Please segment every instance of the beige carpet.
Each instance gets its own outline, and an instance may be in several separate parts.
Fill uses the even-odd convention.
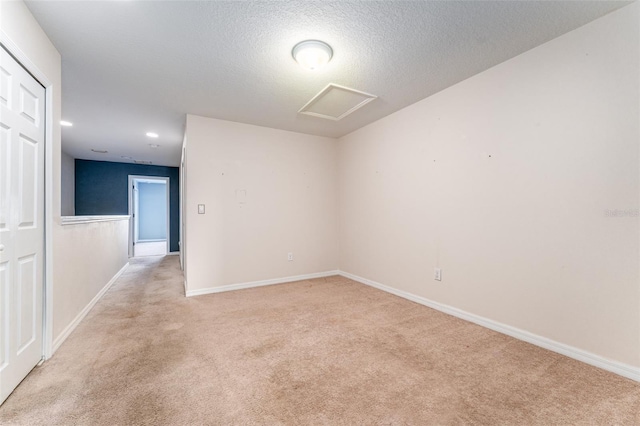
[[[215,424],[219,425],[284,424],[307,425],[378,424],[391,425],[459,424],[514,425],[603,424],[640,425],[640,384],[603,371],[340,277],[334,277],[185,299],[177,256],[136,258],[130,267],[52,358],[41,367],[35,369],[0,409],[0,424],[51,425]]]

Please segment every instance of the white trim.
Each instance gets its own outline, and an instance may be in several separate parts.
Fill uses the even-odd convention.
[[[166,228],[166,250],[165,254],[170,253],[170,232],[171,228],[170,209],[170,177],[161,176],[128,175],[128,213],[131,217],[133,213],[133,195],[132,186],[135,181],[141,180],[146,181],[151,180],[164,181],[166,185]],[[129,257],[134,257],[134,252],[133,246],[134,240],[134,226],[135,220],[130,220],[129,245]]]
[[[184,220],[185,190],[185,175],[186,171],[185,167],[186,155],[186,127],[183,138],[182,153],[179,171],[179,239],[178,244],[180,255],[180,267],[186,274],[184,262],[184,256],[183,241],[185,241],[185,224]]]
[[[54,224],[53,199],[53,184],[54,180],[53,167],[54,125],[53,83],[2,29],[0,29],[0,42],[15,58],[45,89],[45,163],[44,226],[44,270],[43,309],[43,359],[48,359],[52,356],[53,336],[53,228]]]
[[[180,255],[180,251],[172,251],[174,252],[170,252],[165,255]]]
[[[61,226],[69,225],[100,222],[113,221],[128,220],[130,217],[127,215],[106,215],[102,216],[61,216]]]
[[[98,293],[89,303],[60,334],[53,343],[52,354],[56,352],[62,344],[71,334],[91,310],[109,289],[122,274],[129,265],[128,261],[111,279]]]
[[[361,283],[395,295],[476,324],[481,326],[549,350],[636,381],[640,382],[640,367],[636,367],[600,356],[523,330],[489,319],[407,292],[343,271],[338,271],[339,275]]]
[[[325,277],[339,275],[339,271],[334,270],[332,271],[328,271],[280,278],[256,281],[208,288],[186,291],[186,280],[185,283],[185,292],[187,297],[238,290],[264,286],[287,283],[292,282]]]

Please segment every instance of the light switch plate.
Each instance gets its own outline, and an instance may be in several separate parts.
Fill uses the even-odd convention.
[[[198,214],[205,214],[205,205],[203,204],[198,204]]]

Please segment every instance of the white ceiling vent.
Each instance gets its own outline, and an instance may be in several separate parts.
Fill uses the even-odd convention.
[[[377,98],[377,96],[342,86],[331,83],[327,86],[298,111],[299,113],[321,118],[338,121]]]

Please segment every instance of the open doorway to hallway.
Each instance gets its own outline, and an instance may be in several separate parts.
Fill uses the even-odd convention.
[[[169,208],[169,177],[141,176],[129,175],[129,213],[131,217],[130,224],[129,253],[130,257],[165,255],[170,251]]]

